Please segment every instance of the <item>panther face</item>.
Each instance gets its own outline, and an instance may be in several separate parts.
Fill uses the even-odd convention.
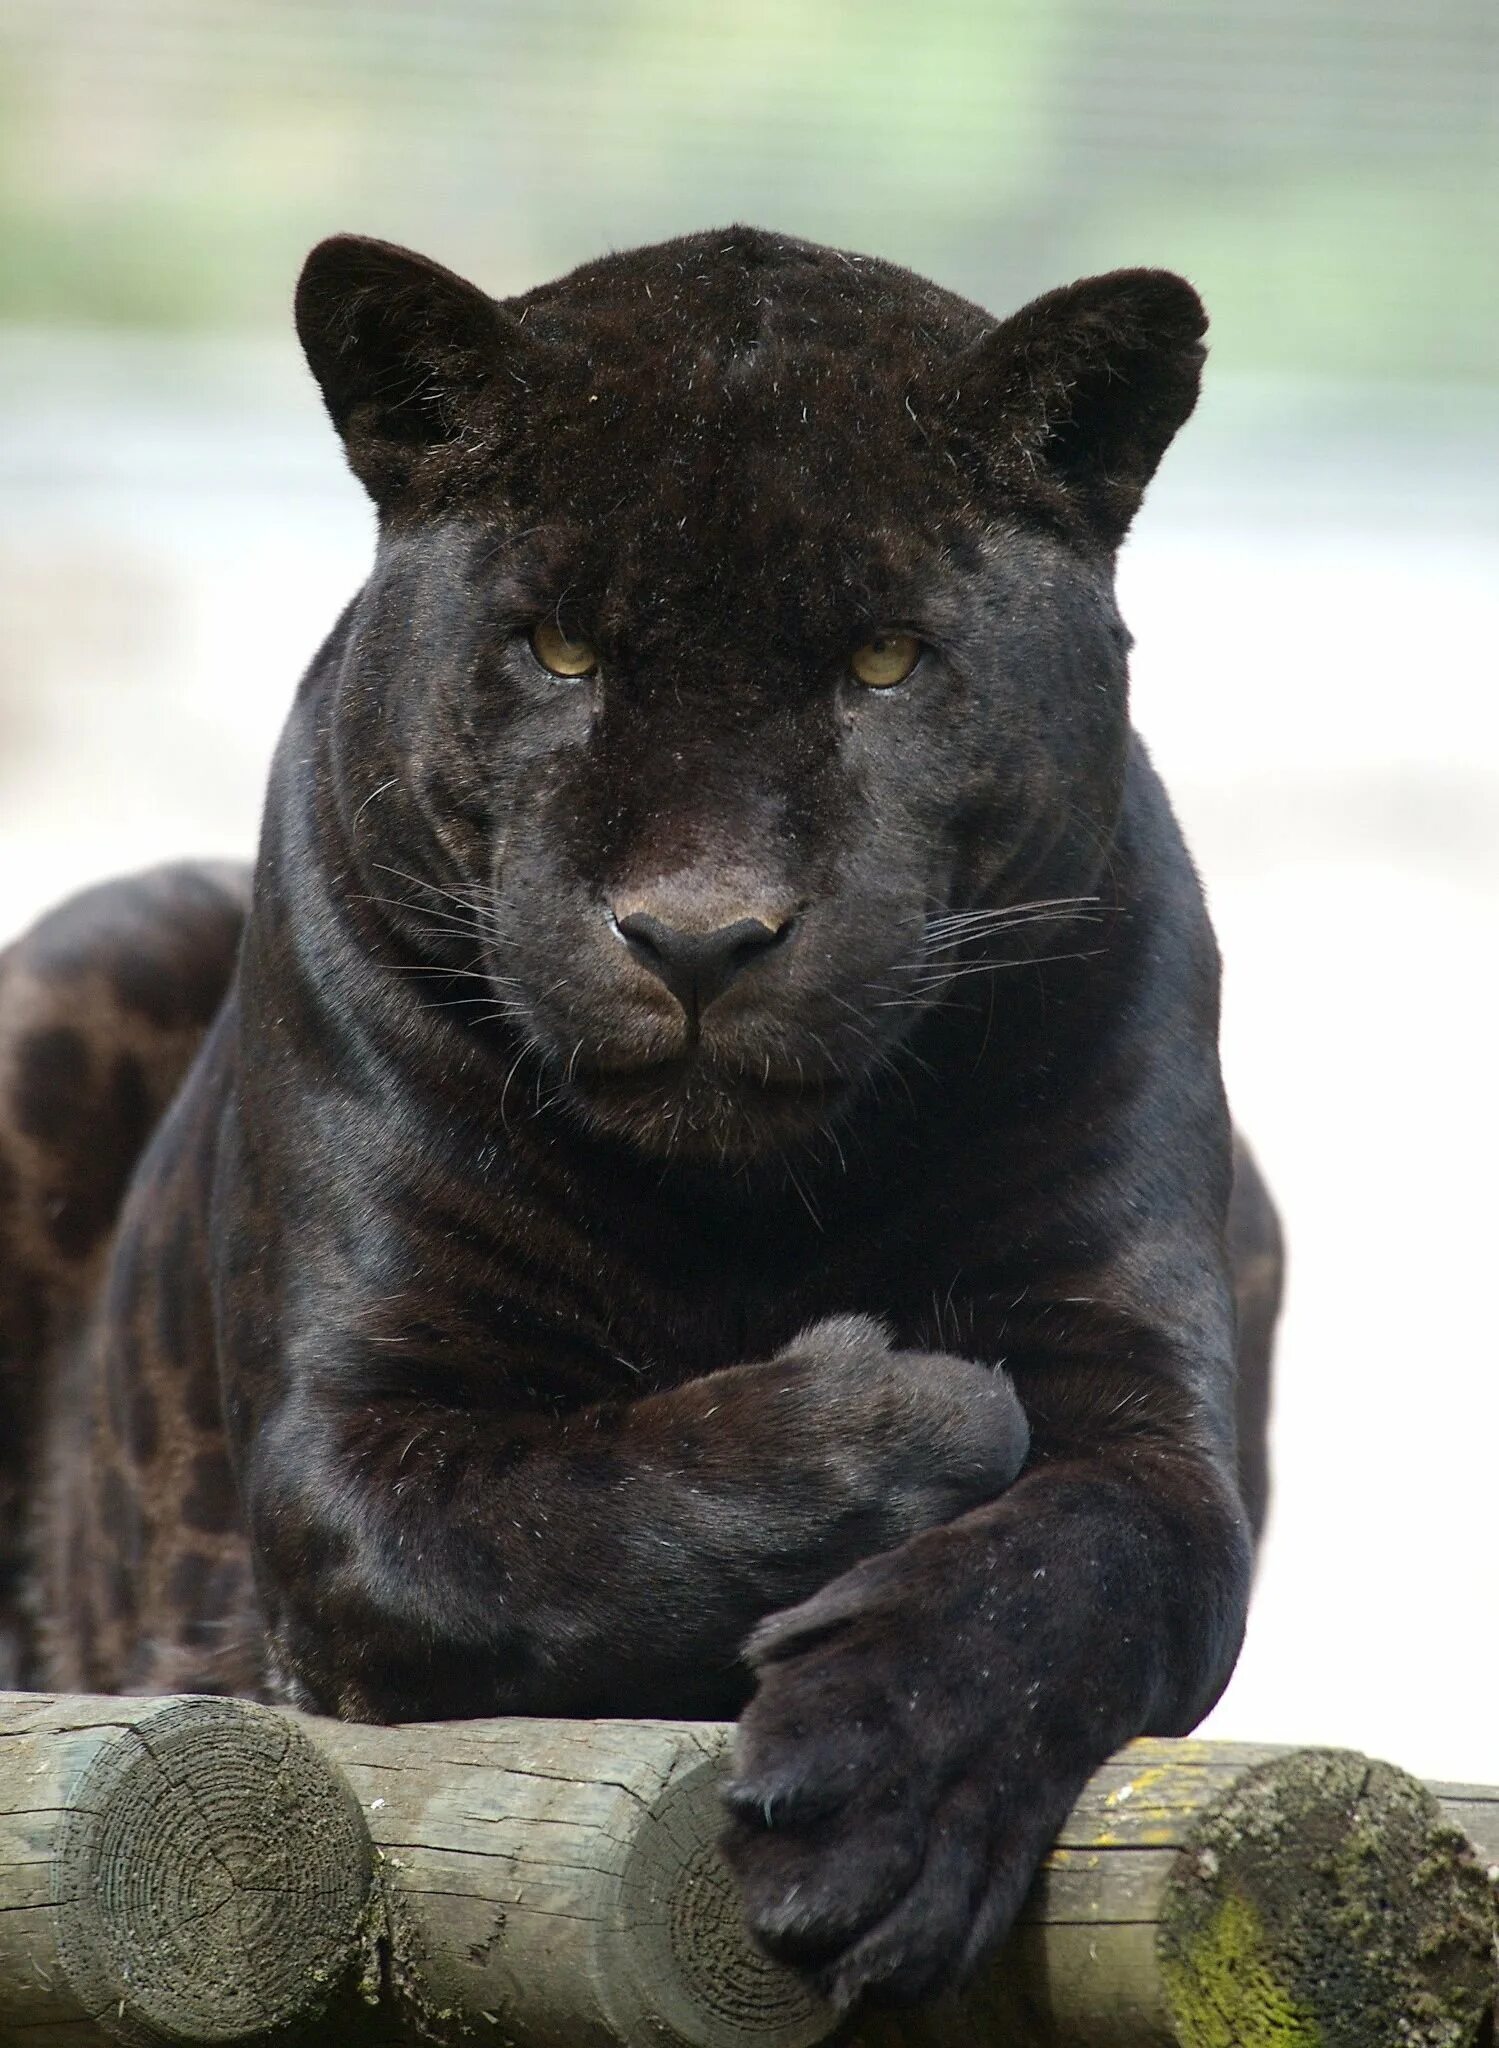
[[[1145,482],[1195,394],[1202,316],[1189,287],[1160,273],[1125,273],[1051,295],[1005,324],[895,267],[741,229],[612,257],[500,306],[419,257],[344,238],[313,252],[298,298],[302,339],[355,467],[381,508],[381,539],[331,707],[350,863],[420,961],[478,976],[471,1025],[533,1054],[555,1095],[589,1121],[648,1149],[745,1158],[820,1126],[898,1066],[919,1020],[934,1004],[1002,1000],[1005,961],[1080,945],[1117,813],[1127,738],[1126,639],[1112,600],[1112,555]]]

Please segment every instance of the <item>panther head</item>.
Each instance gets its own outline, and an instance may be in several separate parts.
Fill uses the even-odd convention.
[[[745,1158],[829,1121],[908,1048],[932,1006],[962,998],[963,971],[1035,944],[1034,924],[1071,915],[1094,894],[1119,812],[1128,739],[1126,637],[1113,603],[1113,556],[1162,453],[1196,400],[1205,317],[1190,286],[1163,271],[1123,271],[1048,294],[1004,322],[895,265],[737,227],[609,257],[501,303],[432,262],[380,242],[339,236],[312,252],[297,292],[298,331],[335,425],[380,514],[376,566],[355,607],[328,718],[346,857],[416,960],[482,978],[470,1028],[528,1048],[574,1113],[647,1149]]]

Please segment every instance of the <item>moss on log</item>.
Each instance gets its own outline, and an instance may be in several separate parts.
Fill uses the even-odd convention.
[[[952,2048],[958,2037],[1016,2048],[1413,2048],[1478,2048],[1494,1994],[1499,1792],[1450,1787],[1450,1803],[1402,1772],[1350,1752],[1278,1749],[1189,1740],[1132,1743],[1093,1778],[1064,1827],[1006,1948],[960,2005],[861,2023],[863,2048]]]
[[[1251,1771],[1197,1828],[1193,1847],[1180,1858],[1165,1898],[1158,1947],[1167,2004],[1179,2030],[1208,2048],[1258,2048],[1303,2040],[1311,2048],[1403,2040],[1459,2044],[1471,2040],[1491,2001],[1493,1940],[1492,1895],[1477,1863],[1423,1786],[1382,1764],[1338,1752],[1307,1752]]]
[[[0,1694],[0,2042],[69,2048],[183,2042],[488,2040],[514,2048],[809,2048],[833,2032],[836,2016],[749,1945],[715,1843],[730,1730],[686,1723],[497,1721],[371,1729],[219,1701],[63,1700]],[[1275,1751],[1203,1742],[1135,1743],[1094,1777],[1067,1823],[1007,1947],[966,1995],[920,2012],[858,2014],[839,2039],[861,2048],[1395,2048],[1475,2048],[1493,1987],[1499,1794],[1478,1788],[1425,1788],[1398,1771],[1340,1751]]]

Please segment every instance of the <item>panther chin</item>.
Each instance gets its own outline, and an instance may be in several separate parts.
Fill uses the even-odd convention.
[[[699,1049],[672,1057],[628,1066],[576,1066],[561,1086],[560,1097],[588,1127],[628,1143],[635,1150],[655,1156],[740,1164],[810,1140],[828,1127],[855,1089],[853,1079],[839,1074],[778,1071],[756,1074],[716,1061]]]

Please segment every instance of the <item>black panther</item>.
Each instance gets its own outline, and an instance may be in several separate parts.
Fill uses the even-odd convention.
[[[1218,958],[1193,867],[1130,718],[1113,560],[1150,477],[1198,394],[1205,316],[1182,279],[1143,269],[1079,282],[1002,320],[891,264],[735,227],[608,258],[502,303],[412,253],[346,236],[314,250],[297,291],[298,329],[333,422],[380,515],[375,566],[304,679],[274,764],[254,882],[188,867],[104,887],[47,918],[0,965],[0,1290],[8,1651],[22,1681],[80,1690],[233,1689],[341,1716],[739,1715],[727,1848],[755,1934],[834,1998],[924,1996],[959,1978],[1002,1934],[1082,1781],[1127,1738],[1188,1731],[1219,1695],[1238,1653],[1265,1487],[1264,1406],[1280,1262],[1273,1210],[1229,1123],[1218,1067]]]

